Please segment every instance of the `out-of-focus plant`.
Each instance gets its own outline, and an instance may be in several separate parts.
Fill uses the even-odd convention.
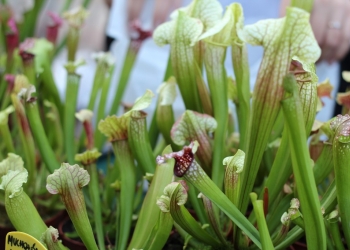
[[[309,24],[309,12],[313,1],[292,1],[283,18],[266,20],[245,27],[242,7],[235,2],[224,10],[218,0],[194,0],[189,6],[173,11],[169,21],[154,29],[153,38],[158,45],[170,44],[170,55],[164,81],[158,89],[157,104],[150,127],[147,122],[148,115],[143,111],[153,101],[154,93],[149,90],[130,107],[121,116],[117,114],[129,76],[143,41],[151,36],[153,32],[142,30],[137,22],[133,23],[129,46],[111,108],[107,110],[107,97],[116,60],[108,53],[97,53],[93,56],[97,64],[88,108],[77,112],[77,95],[80,84],[80,75],[75,72],[81,59],[76,57],[79,41],[80,28],[88,12],[81,8],[63,15],[70,25],[67,37],[63,42],[57,41],[57,33],[62,21],[59,15],[51,13],[52,22],[48,26],[46,38],[31,38],[33,30],[23,32],[26,22],[34,24],[43,0],[33,6],[24,15],[24,22],[16,24],[9,8],[1,6],[0,45],[0,136],[0,190],[0,205],[6,210],[8,219],[16,229],[32,235],[51,249],[64,249],[54,229],[45,225],[36,208],[41,206],[51,209],[65,207],[78,236],[88,249],[166,249],[173,236],[187,249],[284,249],[301,239],[309,249],[344,249],[350,242],[348,185],[350,181],[347,169],[349,160],[349,93],[339,93],[337,101],[344,106],[343,114],[325,123],[315,122],[315,114],[323,107],[319,97],[329,95],[332,86],[326,82],[319,84],[315,71],[315,63],[321,54]],[[50,64],[65,41],[68,48],[66,102],[60,100]],[[264,55],[253,93],[250,93],[247,43],[264,47]],[[177,85],[186,108],[180,117],[174,117],[173,107],[176,96]],[[234,76],[227,76],[224,60],[230,46]],[[110,159],[112,152],[106,152],[106,140],[111,145],[115,160],[108,160],[106,169],[100,169],[100,157]],[[59,194],[62,204],[55,195],[45,201],[40,198],[48,193]],[[229,104],[232,100],[238,114],[233,115]],[[67,11],[70,0],[62,8]]]

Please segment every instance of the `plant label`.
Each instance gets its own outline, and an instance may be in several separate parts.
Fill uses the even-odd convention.
[[[21,232],[10,232],[6,235],[5,250],[47,250],[42,243],[35,238],[28,234]]]

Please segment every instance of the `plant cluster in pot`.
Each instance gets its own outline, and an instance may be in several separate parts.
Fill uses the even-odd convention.
[[[67,35],[67,87],[65,104],[60,100],[50,66],[56,48],[52,40],[27,38],[19,47],[7,51],[2,78],[8,82],[8,89],[0,89],[2,112],[1,134],[4,139],[1,143],[1,200],[7,215],[16,230],[28,233],[44,243],[48,249],[66,249],[56,230],[46,226],[38,212],[39,204],[47,206],[64,206],[75,230],[70,236],[78,236],[87,249],[159,249],[170,247],[171,235],[176,235],[185,249],[286,249],[301,238],[305,239],[308,249],[343,249],[350,240],[347,192],[350,178],[347,172],[350,117],[347,113],[347,92],[338,96],[338,101],[345,106],[344,113],[325,123],[315,123],[315,115],[320,106],[318,94],[328,87],[327,83],[318,84],[314,65],[321,53],[311,30],[308,11],[312,6],[312,1],[293,1],[284,18],[264,20],[252,25],[244,25],[242,6],[236,3],[229,5],[225,11],[217,0],[194,0],[190,5],[174,12],[171,20],[159,26],[153,33],[153,39],[159,45],[170,44],[170,54],[166,73],[157,93],[156,108],[148,128],[144,111],[156,96],[149,90],[121,115],[116,114],[142,41],[152,34],[133,26],[140,34],[139,38],[131,40],[111,109],[106,113],[106,97],[110,89],[115,60],[107,53],[94,54],[97,64],[93,87],[87,109],[76,112],[80,75],[75,72],[84,62],[75,60],[80,27],[87,13],[80,9],[64,15],[70,26]],[[264,53],[253,94],[250,93],[247,44],[264,46]],[[106,142],[111,145],[115,160],[109,161],[104,172],[99,170],[96,163]],[[175,120],[173,107],[178,87],[186,109],[181,116]],[[224,62],[227,47],[231,47],[234,78],[227,76]],[[327,140],[312,161],[308,147],[309,137],[311,150],[326,136]],[[37,199],[32,190],[44,190],[45,195],[54,194],[47,201]],[[231,114],[229,103],[235,105],[236,115]],[[74,131],[79,122],[85,131]],[[93,114],[95,109],[97,125],[93,126]]]

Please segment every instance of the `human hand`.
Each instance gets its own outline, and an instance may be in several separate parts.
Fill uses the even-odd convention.
[[[170,14],[176,9],[180,8],[182,5],[182,0],[172,0],[168,1],[160,0],[155,0],[154,17],[153,19],[154,27],[156,27],[161,24],[168,20]]]
[[[182,6],[182,0],[156,0],[154,1],[153,12],[153,25],[154,29],[156,27],[167,20],[171,12],[178,8]],[[145,4],[145,0],[128,0],[128,19],[129,23],[139,18],[140,15]]]
[[[311,24],[315,37],[319,44],[322,50],[320,61],[325,60],[330,63],[340,60],[346,55],[350,48],[350,0],[314,0],[314,4],[310,19]],[[286,6],[289,5],[290,0],[281,0],[281,14],[284,15]]]

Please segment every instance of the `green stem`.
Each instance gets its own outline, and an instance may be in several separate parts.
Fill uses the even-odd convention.
[[[15,153],[15,150],[13,142],[11,135],[11,133],[9,129],[8,124],[0,124],[0,134],[2,135],[2,139],[6,147],[7,152],[10,152]]]
[[[291,221],[296,225],[300,227],[301,229],[305,230],[305,224],[302,216],[300,212],[299,211],[297,216],[293,215],[293,218],[291,218]]]
[[[36,167],[36,155],[35,150],[36,150],[33,137],[28,120],[25,113],[23,105],[18,99],[16,95],[11,95],[12,102],[15,107],[16,111],[16,115],[17,121],[20,125],[19,128],[19,133],[21,142],[21,146],[23,147],[25,161],[26,165],[25,165],[29,173],[28,182],[28,187],[33,187],[36,179],[37,174]]]
[[[146,118],[147,114],[141,111],[134,111],[131,113],[128,131],[128,136],[129,144],[133,154],[140,165],[142,169],[144,174],[147,173],[154,173],[156,164],[154,158],[151,146],[149,140],[146,122]]]
[[[69,216],[77,232],[84,244],[87,248],[89,250],[98,250],[98,248],[96,244],[93,232],[87,213],[85,205],[84,198],[82,191],[80,189],[80,193],[79,196],[75,196],[73,201],[71,195],[65,195],[65,197],[64,198],[61,194],[61,198],[66,207]],[[71,206],[77,202],[78,200],[81,204],[82,207],[83,205],[85,209],[80,209],[82,210],[77,211],[77,209],[72,208],[70,209]]]
[[[118,228],[120,224],[121,209],[120,196],[120,190],[118,190],[117,192],[116,190],[115,199],[116,204],[115,213],[115,225],[117,225],[116,228]],[[118,242],[119,242],[119,232],[120,231],[116,230],[115,241]]]
[[[68,62],[70,61],[74,62],[75,61],[75,57],[78,46],[79,40],[80,38],[79,29],[72,27],[70,27],[68,33],[67,37],[67,41],[68,59],[67,57]]]
[[[10,93],[8,93],[7,90],[3,98],[2,99],[1,105],[0,106],[0,110],[4,110],[9,104],[10,100]]]
[[[153,155],[160,155],[163,149],[168,145],[170,144],[166,143],[166,142],[162,136],[159,141],[153,151]]]
[[[60,165],[57,160],[55,155],[51,147],[44,130],[39,113],[38,108],[36,103],[27,103],[26,106],[26,111],[30,126],[31,129],[33,134],[34,139],[39,149],[41,157],[42,157],[45,164],[47,168],[50,173],[53,173],[55,169],[58,169]]]
[[[338,211],[336,210],[329,215],[329,218],[325,220],[325,221],[328,226],[329,231],[333,240],[335,247],[336,250],[345,250],[342,240],[342,237],[340,233],[339,226],[339,220]]]
[[[198,192],[196,189],[192,184],[188,184],[189,188],[188,192],[189,194],[189,198],[192,206],[196,213],[196,215],[201,223],[203,225],[208,223],[208,218],[203,205],[198,198]]]
[[[87,109],[92,111],[95,110],[95,104],[97,96],[102,85],[103,80],[106,73],[105,69],[106,69],[104,64],[102,63],[98,63],[96,69],[94,78],[93,83],[92,89],[90,95],[89,103],[88,104]],[[86,135],[83,133],[81,133],[79,145],[78,146],[84,145],[86,139]],[[97,131],[97,127],[96,130],[94,131],[95,137],[98,132],[100,131]],[[96,120],[99,121],[99,119]],[[101,147],[96,147],[99,148]]]
[[[119,80],[113,102],[111,107],[110,114],[116,114],[118,110],[128,82],[130,74],[136,59],[138,51],[135,51],[132,47],[130,42],[124,61],[123,66]]]
[[[202,75],[202,71],[200,67],[199,67],[196,62],[194,67],[196,71],[196,79],[197,87],[201,103],[203,108],[203,112],[208,115],[213,116],[213,110],[211,98],[207,87]],[[200,41],[198,43],[202,44],[204,42]]]
[[[97,114],[97,121],[99,121],[105,118],[106,106],[107,103],[109,90],[111,78],[112,77],[114,68],[112,66],[111,68],[108,73],[109,74],[105,74],[104,78],[102,80],[103,83],[102,86],[99,104]],[[94,139],[96,147],[100,149],[103,145],[105,141],[105,136],[103,136],[101,132],[96,129],[94,133]],[[89,110],[93,110],[93,106],[92,108]]]
[[[282,136],[283,131],[284,127],[284,122],[283,113],[281,109],[277,117],[271,133],[269,140],[269,142],[273,142],[274,141],[278,138]]]
[[[45,2],[44,0],[38,0],[33,3],[35,3],[33,9],[25,13],[24,14],[24,19],[21,25],[20,26],[20,33],[19,31],[20,36],[20,40],[23,41],[25,38],[34,36],[37,20],[37,17],[38,19],[42,7]]]
[[[289,231],[284,241],[275,247],[276,250],[285,249],[289,246],[290,246],[299,239],[303,236],[304,230],[298,226],[295,226]]]
[[[350,121],[349,115],[342,116],[338,115],[336,119],[331,122],[331,126],[335,133],[332,144],[333,146],[333,151],[334,169],[338,203],[341,221],[344,234],[347,245],[350,246],[350,210],[349,212],[350,200],[348,192],[350,187],[349,164],[350,155],[349,142],[350,142],[348,132]]]
[[[42,234],[47,228],[44,222],[38,212],[33,203],[26,193],[23,190],[21,194],[13,198],[9,198],[9,194],[5,194],[5,202],[6,212],[13,226],[19,231],[29,234],[35,238],[39,240]]]
[[[245,44],[241,45],[233,44],[232,47],[232,61],[236,80],[237,88],[237,95],[238,99],[237,112],[240,134],[240,149],[246,152],[247,142],[247,131],[249,123],[250,111],[250,91],[249,68],[247,51]]]
[[[7,83],[4,79],[3,75],[1,78],[3,80],[0,80],[0,96],[2,99],[5,98],[6,93]]]
[[[227,242],[224,236],[222,231],[221,231],[219,218],[218,217],[216,212],[215,214],[214,208],[212,203],[208,198],[203,195],[201,195],[205,209],[205,211],[208,217],[208,221],[209,221],[212,228],[216,235],[219,239],[222,244],[227,244]]]
[[[207,244],[217,248],[223,245],[221,243],[202,228],[183,205],[178,205],[178,198],[181,194],[178,192],[182,192],[180,188],[181,184],[177,183],[173,190],[169,191],[169,195],[170,201],[169,208],[171,215],[176,223],[178,224],[186,231],[191,235],[201,241]]]
[[[160,130],[157,123],[157,112],[158,106],[156,106],[156,108],[153,114],[149,128],[148,132],[150,144],[152,149],[156,149],[155,148],[157,144],[160,132]]]
[[[76,153],[75,150],[75,134],[74,136],[75,128],[75,116],[78,94],[80,78],[80,75],[73,73],[68,73],[67,79],[66,98],[66,102],[64,110],[64,137],[65,149],[67,160],[71,165],[75,162],[74,158]]]
[[[42,64],[43,69],[43,73],[41,75],[42,79],[44,83],[44,88],[52,99],[59,112],[61,119],[63,116],[63,108],[59,94],[57,87],[54,80],[51,68],[51,64],[48,60],[47,62]]]
[[[149,238],[145,248],[143,249],[148,249],[152,250],[163,249],[163,248],[167,241],[170,235],[171,230],[173,226],[173,220],[170,214],[171,213],[165,213],[161,212],[159,215],[159,218],[156,225],[155,226],[152,231],[152,233]]]
[[[274,247],[268,230],[264,214],[263,201],[261,200],[257,200],[257,194],[251,192],[250,197],[252,201],[255,215],[256,214],[258,226],[262,247],[262,249],[273,249]]]
[[[175,122],[173,109],[171,105],[160,105],[159,100],[158,101],[157,108],[155,112],[158,127],[167,144],[171,144],[171,145],[174,150],[180,150],[179,146],[174,143],[171,138],[170,133],[172,127]]]
[[[184,243],[184,248],[190,245],[196,249],[201,249],[203,248],[203,244],[202,244],[197,240],[185,231],[180,225],[175,222],[174,221],[174,226],[176,230],[183,239]]]
[[[134,249],[138,249],[143,248],[146,241],[149,237],[152,230],[156,225],[156,220],[154,219],[159,217],[161,212],[156,203],[157,200],[163,193],[164,188],[170,183],[173,177],[173,169],[174,161],[168,161],[167,163],[161,164],[156,167],[154,176],[143,203],[131,241],[128,247],[129,250]],[[164,149],[163,154],[172,152],[171,147],[169,146]],[[162,247],[158,248],[161,249]]]
[[[118,242],[115,242],[119,249],[126,249],[129,237],[131,227],[131,223],[133,211],[133,205],[134,197],[136,182],[135,176],[136,170],[135,171],[134,161],[127,140],[120,140],[112,142],[115,156],[116,156],[116,163],[120,171],[121,182],[120,201],[120,221],[118,237]]]
[[[115,160],[113,164],[109,164],[112,166],[107,166],[106,182],[106,186],[108,186],[117,180],[120,180],[120,170],[117,164],[118,164]],[[104,198],[108,206],[108,207],[113,206],[114,202],[115,194],[115,190],[110,188],[109,188],[105,190],[104,194]]]
[[[326,144],[324,144],[323,147],[322,151],[313,168],[314,176],[316,184],[320,184],[330,173],[333,169],[333,156],[332,145]]]
[[[217,122],[217,127],[215,131],[214,141],[212,169],[212,180],[221,190],[222,186],[224,177],[224,169],[222,166],[222,160],[224,156],[225,143],[226,133],[228,121],[228,108],[227,89],[227,77],[226,72],[224,67],[224,63],[226,51],[226,47],[221,47],[207,43],[206,46],[206,51],[204,61],[206,69],[209,87],[211,93],[212,103],[213,103],[214,117]]]
[[[185,180],[189,181],[193,185],[201,192],[212,201],[233,221],[241,230],[245,232],[248,237],[261,249],[261,246],[259,234],[255,228],[237,208],[221,191],[213,181],[207,176],[202,168],[197,164],[197,177],[191,174],[194,170],[189,169],[184,176]]]
[[[97,65],[93,82],[93,86],[90,95],[89,103],[88,104],[87,109],[92,110],[94,110],[95,104],[96,99],[100,88],[101,88],[102,84],[101,83],[103,82],[105,74],[106,73],[104,69],[105,69],[104,65],[99,63]]]
[[[325,214],[329,213],[335,208],[337,200],[337,194],[335,185],[335,181],[333,181],[322,198],[320,202],[321,203],[321,207],[325,209]],[[284,249],[289,246],[303,236],[304,230],[297,226],[288,232],[288,233],[284,241],[277,246],[276,246],[275,250]]]
[[[269,208],[276,199],[278,195],[281,191],[283,186],[286,182],[292,173],[292,169],[290,159],[290,144],[289,135],[286,129],[284,129],[282,136],[280,147],[278,148],[276,156],[265,184],[264,185],[269,191]],[[263,194],[263,189],[259,197],[262,198]]]
[[[51,111],[53,116],[49,123],[49,127],[54,127],[54,133],[53,133],[55,145],[55,152],[57,156],[61,156],[62,158],[62,153],[64,149],[64,134],[60,117],[60,115],[56,106],[52,102]]]
[[[284,212],[285,211],[290,207],[290,202],[291,200],[294,196],[294,194],[289,194],[285,196],[284,196],[278,204],[275,209],[271,210],[269,210],[269,213],[266,218],[269,230],[269,232],[274,232],[279,225],[280,225],[281,221],[280,219]]]
[[[284,81],[284,87],[293,95],[282,101],[282,105],[285,118],[291,143],[291,151],[293,170],[295,181],[298,188],[298,194],[303,211],[307,243],[311,249],[326,249],[325,225],[324,225],[317,193],[316,185],[310,164],[310,157],[307,150],[305,127],[303,120],[303,113],[299,98],[297,85],[293,76],[287,75]]]
[[[90,176],[90,182],[88,186],[89,190],[90,198],[92,202],[94,218],[96,232],[98,245],[100,250],[104,250],[105,249],[105,245],[104,234],[102,218],[101,205],[100,197],[99,184],[99,178],[95,163],[86,167]]]

